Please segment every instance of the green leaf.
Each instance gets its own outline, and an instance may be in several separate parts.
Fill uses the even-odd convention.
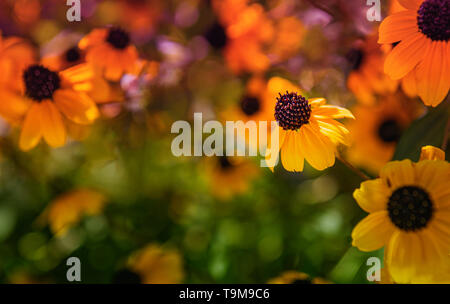
[[[437,108],[431,108],[427,114],[412,123],[409,128],[405,131],[398,144],[392,160],[401,160],[407,158],[416,161],[419,159],[421,147],[428,145],[432,145],[436,147],[441,147],[443,141],[444,133],[450,114],[449,100],[445,100]],[[446,157],[449,158],[449,153],[446,153]]]

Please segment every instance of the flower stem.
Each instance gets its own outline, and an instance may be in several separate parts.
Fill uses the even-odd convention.
[[[352,165],[346,160],[338,153],[337,152],[336,157],[339,160],[352,171],[364,180],[369,180],[372,178],[357,168]]]

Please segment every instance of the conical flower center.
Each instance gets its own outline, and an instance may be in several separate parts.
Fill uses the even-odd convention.
[[[450,37],[450,0],[425,0],[421,5],[418,11],[417,21],[418,25],[420,31],[429,38],[434,41],[448,41]]]
[[[70,63],[73,63],[78,61],[81,59],[81,55],[80,50],[77,46],[75,46],[66,51],[65,56],[66,61]]]
[[[296,93],[291,93],[287,92],[283,95],[279,94],[275,108],[275,118],[279,125],[281,127],[285,130],[297,130],[303,125],[308,123],[311,115],[311,106],[306,98]]]
[[[256,113],[260,110],[260,103],[258,98],[249,96],[245,96],[241,101],[241,108],[244,113],[248,116],[250,116]]]
[[[28,68],[24,71],[23,77],[25,85],[25,92],[27,96],[37,101],[40,101],[44,99],[51,99],[55,91],[60,88],[60,78],[57,73],[52,71],[40,65],[33,65]]]
[[[114,27],[109,30],[108,35],[106,39],[107,42],[115,48],[118,49],[124,49],[128,46],[130,42],[130,38],[127,32],[119,28]]]
[[[387,119],[380,124],[378,128],[378,135],[381,140],[388,143],[395,142],[397,142],[400,138],[402,133],[402,129],[398,123],[395,119]]]
[[[427,192],[419,187],[413,186],[405,186],[397,189],[392,193],[387,206],[389,217],[394,225],[405,231],[415,231],[426,227],[433,214],[433,204]]]

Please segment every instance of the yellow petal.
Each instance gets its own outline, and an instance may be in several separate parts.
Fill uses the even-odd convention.
[[[347,109],[338,106],[328,105],[324,105],[312,110],[312,115],[313,115],[318,118],[337,118],[335,119],[344,118],[350,118],[355,119],[354,115]]]
[[[54,94],[54,100],[56,105],[61,112],[68,118],[76,123],[81,124],[91,124],[94,120],[98,118],[99,114],[98,109],[95,103],[86,94],[78,92],[68,89],[61,90],[57,90]]]
[[[31,149],[36,146],[39,142],[42,136],[41,123],[41,109],[39,103],[33,103],[27,113],[21,132],[19,143],[20,149],[26,151]]]
[[[66,140],[66,132],[64,124],[60,113],[53,103],[53,101],[45,100],[40,103],[41,111],[41,119],[42,133],[44,138],[48,144],[52,147],[59,147],[64,145]]]
[[[429,145],[428,145],[421,148],[420,160],[445,160],[445,152],[442,150],[436,147]]]
[[[323,170],[334,165],[335,159],[335,147],[333,143],[326,137],[320,133],[319,127],[315,128],[312,127],[310,123],[302,126],[298,132],[300,133],[300,144],[302,153],[309,164],[313,167],[318,170]]]
[[[373,251],[379,249],[387,244],[395,229],[395,228],[390,222],[387,211],[381,211],[370,214],[356,225],[352,232],[352,245],[356,247],[362,251]]]
[[[393,161],[388,163],[382,168],[380,172],[380,176],[387,184],[390,189],[395,189],[407,185],[413,185],[415,180],[415,174],[413,166],[410,160],[406,159],[401,161]]]
[[[353,194],[353,196],[357,202],[360,207],[364,210],[369,213],[378,211],[385,210],[391,193],[389,189],[386,185],[384,181],[379,178],[378,179],[370,180],[362,182],[359,189],[356,189]]]
[[[295,131],[288,131],[283,145],[281,149],[281,158],[283,166],[286,170],[295,172],[299,172],[303,171],[304,159],[301,150],[298,138],[299,134]]]

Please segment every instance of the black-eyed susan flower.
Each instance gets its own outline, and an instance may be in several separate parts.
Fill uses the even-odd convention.
[[[83,38],[79,43],[79,49],[86,51],[86,61],[92,65],[100,67],[104,73],[104,76],[109,80],[118,81],[124,73],[131,73],[135,70],[138,59],[138,53],[135,46],[131,44],[130,37],[128,33],[122,29],[117,27],[109,27],[111,28],[96,29]]]
[[[308,274],[301,272],[290,270],[291,271],[286,271],[282,273],[277,277],[273,278],[268,281],[268,284],[329,284],[329,282],[321,278],[311,278]]]
[[[431,283],[439,281],[445,277],[444,271],[448,271],[450,263],[450,164],[443,159],[443,152],[433,147],[427,147],[422,150],[422,156],[420,162],[412,162],[408,160],[388,162],[380,172],[380,178],[363,182],[353,195],[360,207],[370,214],[356,225],[352,233],[353,245],[363,251],[373,251],[385,246],[385,263],[394,282],[399,283]],[[426,159],[431,155],[433,159]]]
[[[352,109],[356,119],[348,123],[348,128],[352,135],[352,148],[347,150],[347,155],[350,162],[355,165],[362,167],[375,173],[378,173],[382,166],[388,162],[392,158],[398,141],[410,123],[420,115],[422,111],[421,103],[410,100],[402,94],[398,93],[381,97],[378,103],[373,105],[358,105]]]
[[[406,10],[397,12],[384,19],[379,28],[379,44],[396,44],[385,60],[384,67],[385,72],[393,79],[399,79],[404,78],[411,91],[416,90],[425,105],[436,107],[448,93],[450,82],[449,40],[450,36],[450,1],[446,0],[397,0]]]
[[[47,207],[41,215],[39,219],[40,223],[48,223],[52,232],[56,235],[64,235],[69,229],[75,225],[85,216],[90,216],[98,214],[102,211],[106,202],[106,197],[101,193],[91,189],[81,188],[63,194],[54,199]]]
[[[177,250],[165,248],[157,244],[150,244],[145,247],[132,254],[129,258],[125,269],[120,270],[113,278],[113,283],[131,283],[154,284],[174,284],[181,283],[184,277],[183,262],[181,257]]]
[[[207,159],[206,166],[206,171],[209,178],[212,194],[219,199],[226,200],[231,198],[232,196],[243,193],[248,189],[251,181],[255,179],[259,172],[258,167],[254,164],[238,157],[216,156]]]
[[[324,98],[314,98],[308,99],[295,92],[290,92],[286,91],[285,95],[280,93],[276,103],[274,117],[278,124],[279,140],[278,151],[276,147],[268,147],[266,154],[266,159],[268,167],[273,168],[274,164],[272,155],[277,154],[280,150],[282,166],[287,170],[299,172],[303,170],[305,160],[313,167],[318,170],[323,170],[334,165],[336,149],[337,145],[341,144],[348,145],[350,142],[349,132],[346,127],[334,119],[347,118],[354,118],[353,114],[348,110],[344,108],[325,104],[326,102]]]
[[[386,56],[385,51],[377,43],[377,34],[372,34],[367,36],[364,41],[358,41],[352,49],[347,53],[347,58],[350,63],[351,69],[347,81],[347,85],[360,103],[367,104],[375,104],[377,99],[377,95],[384,95],[395,92],[398,86],[398,81],[392,79],[383,72],[383,63]]]
[[[59,147],[64,145],[66,141],[66,129],[63,118],[64,117],[78,124],[91,124],[98,116],[98,110],[95,104],[92,100],[85,92],[91,88],[90,80],[92,76],[92,71],[87,65],[79,65],[63,71],[59,72],[54,71],[40,64],[31,64],[23,71],[23,85],[24,89],[22,94],[4,89],[1,94],[5,99],[6,106],[16,107],[21,106],[23,110],[24,119],[20,136],[19,145],[22,150],[29,150],[36,146],[42,138],[52,147]]]

